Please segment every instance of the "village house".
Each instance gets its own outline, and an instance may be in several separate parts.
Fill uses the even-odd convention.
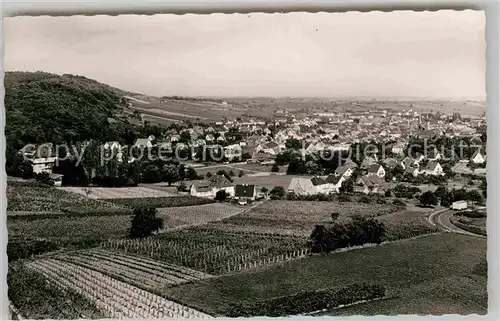
[[[237,200],[240,205],[244,205],[255,200],[257,196],[257,192],[256,187],[255,185],[243,184],[238,184],[235,186],[234,199]]]
[[[334,173],[334,176],[347,178],[351,176],[353,173],[353,168],[348,165],[338,166]]]
[[[475,164],[483,164],[486,160],[485,156],[482,154],[480,150],[477,150],[471,158],[470,161]]]
[[[403,154],[406,147],[406,144],[401,142],[402,143],[398,143],[392,146],[391,151],[394,154],[402,155]]]
[[[403,175],[411,174],[412,176],[417,177],[420,173],[419,169],[415,167],[413,167],[409,166],[411,167],[406,167],[406,168]]]
[[[435,176],[440,175],[444,175],[444,173],[442,167],[439,163],[434,161],[430,161],[422,172],[423,173],[427,175],[433,175]]]
[[[233,184],[223,175],[215,175],[208,180],[195,182],[191,185],[190,190],[190,195],[199,197],[208,198],[215,198],[217,192],[221,190],[225,190],[229,197],[234,197],[235,193],[235,188]]]
[[[340,175],[342,176],[329,175],[326,179],[326,181],[329,185],[329,192],[332,192],[339,193],[340,187],[343,185],[341,184],[351,176],[346,176]]]
[[[62,174],[51,173],[49,174],[49,178],[50,182],[54,185],[53,186],[59,187],[62,186],[62,180],[64,175]]]
[[[55,164],[56,159],[58,158],[54,156],[49,156],[47,157],[39,157],[31,159],[32,168],[34,174],[38,174],[44,172],[51,173]]]
[[[361,164],[361,168],[363,169],[367,169],[371,166],[377,163],[376,157],[366,156],[363,160]]]
[[[379,177],[379,178],[383,178],[384,177],[386,172],[385,171],[382,165],[378,164],[374,164],[370,166],[367,171],[367,175],[375,175]]]
[[[154,136],[151,136],[147,138],[138,138],[134,144],[133,147],[142,148],[148,148],[148,149],[153,147],[152,141],[154,140]]]
[[[224,156],[230,161],[241,158],[242,154],[242,147],[238,144],[232,144],[234,145],[229,145],[224,147]]]
[[[383,187],[384,187],[384,182],[381,178],[376,175],[364,175],[359,179],[358,183],[360,183],[361,184],[363,188],[362,192],[366,194],[373,193],[379,193],[381,192]]]

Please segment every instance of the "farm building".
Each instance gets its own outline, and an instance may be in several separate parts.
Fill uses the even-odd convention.
[[[288,192],[294,193],[298,195],[307,195],[312,194],[313,189],[314,191],[314,186],[310,178],[300,178],[293,177],[288,187]]]
[[[214,198],[217,192],[221,190],[225,190],[230,197],[234,197],[235,193],[235,188],[231,182],[223,175],[215,175],[209,180],[196,182],[191,185],[190,190],[190,195],[199,197],[210,198]]]
[[[455,210],[462,210],[467,209],[467,201],[463,200],[459,200],[461,201],[457,201],[453,202],[451,208]]]
[[[246,204],[251,201],[255,201],[257,194],[256,187],[255,185],[243,184],[236,184],[235,189],[234,197],[238,202],[240,204]]]

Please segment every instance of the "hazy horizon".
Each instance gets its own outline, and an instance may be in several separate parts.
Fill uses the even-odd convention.
[[[357,97],[361,99],[485,100],[486,43],[485,38],[485,17],[482,11],[446,11],[414,12],[409,11],[377,12],[257,14],[167,15],[74,16],[70,17],[12,17],[4,19],[4,67],[6,71],[41,71],[59,74],[69,73],[84,76],[127,91],[156,96],[225,97],[229,98],[276,97],[343,99]]]

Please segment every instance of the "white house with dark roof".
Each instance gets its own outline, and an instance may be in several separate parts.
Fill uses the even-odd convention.
[[[475,164],[483,164],[486,160],[486,158],[480,150],[477,150],[471,158],[470,161],[474,163]]]
[[[235,188],[233,184],[223,175],[214,175],[209,180],[199,181],[192,184],[190,188],[190,195],[199,197],[210,198],[214,198],[217,192],[221,190],[225,190],[229,197],[234,197],[235,193]]]
[[[385,177],[386,172],[385,171],[382,165],[378,164],[374,164],[370,166],[367,171],[367,175],[375,175],[381,178]]]
[[[443,169],[441,165],[437,162],[433,161],[430,161],[422,172],[423,173],[428,175],[432,175],[436,176],[440,175],[444,175]]]

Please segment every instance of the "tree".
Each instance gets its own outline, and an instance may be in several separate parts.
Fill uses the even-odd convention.
[[[230,178],[231,177],[234,177],[235,175],[234,171],[233,170],[229,170],[228,174]]]
[[[22,155],[16,154],[8,159],[7,158],[6,165],[6,170],[7,174],[11,176],[25,178],[25,179],[32,178],[34,175],[32,166],[29,160],[25,159]],[[6,156],[8,156],[7,154],[6,152]]]
[[[211,178],[213,176],[211,172],[207,172],[205,175],[206,178]]]
[[[335,223],[339,217],[340,214],[337,212],[333,213],[331,213],[332,222],[333,222]]]
[[[242,170],[240,170],[238,174],[238,177],[241,177],[245,175],[245,172]]]
[[[276,186],[272,188],[270,192],[271,197],[275,199],[280,199],[284,197],[286,193],[284,187],[282,186]]]
[[[354,183],[352,179],[353,178],[348,178],[348,179],[344,181],[341,183],[341,187],[339,189],[340,194],[352,194],[354,191]]]
[[[261,188],[261,192],[265,194],[266,195],[268,194],[266,193],[270,190],[268,188],[264,186],[264,187]]]
[[[468,199],[474,204],[476,204],[484,202],[484,199],[480,192],[476,190],[472,190],[467,193],[467,199]]]
[[[162,175],[163,181],[167,182],[169,186],[180,179],[179,170],[177,166],[173,164],[167,164],[162,167]]]
[[[280,169],[277,163],[275,162],[272,167],[271,170],[271,172],[279,172]]]
[[[437,205],[438,203],[438,199],[436,195],[432,192],[430,191],[428,191],[421,194],[420,198],[420,202],[424,207],[428,207],[431,205]]]
[[[223,202],[224,201],[227,199],[228,195],[225,190],[220,190],[218,191],[217,191],[214,199],[217,201]]]
[[[163,219],[157,217],[157,210],[154,208],[139,207],[134,209],[134,215],[131,221],[131,226],[129,230],[129,238],[143,238],[151,235],[155,232],[163,228],[164,224]]]
[[[444,195],[448,193],[447,188],[443,186],[439,186],[434,193],[437,197],[441,199]]]
[[[197,180],[199,178],[198,174],[194,168],[190,166],[186,168],[186,173],[185,175],[187,180]]]

